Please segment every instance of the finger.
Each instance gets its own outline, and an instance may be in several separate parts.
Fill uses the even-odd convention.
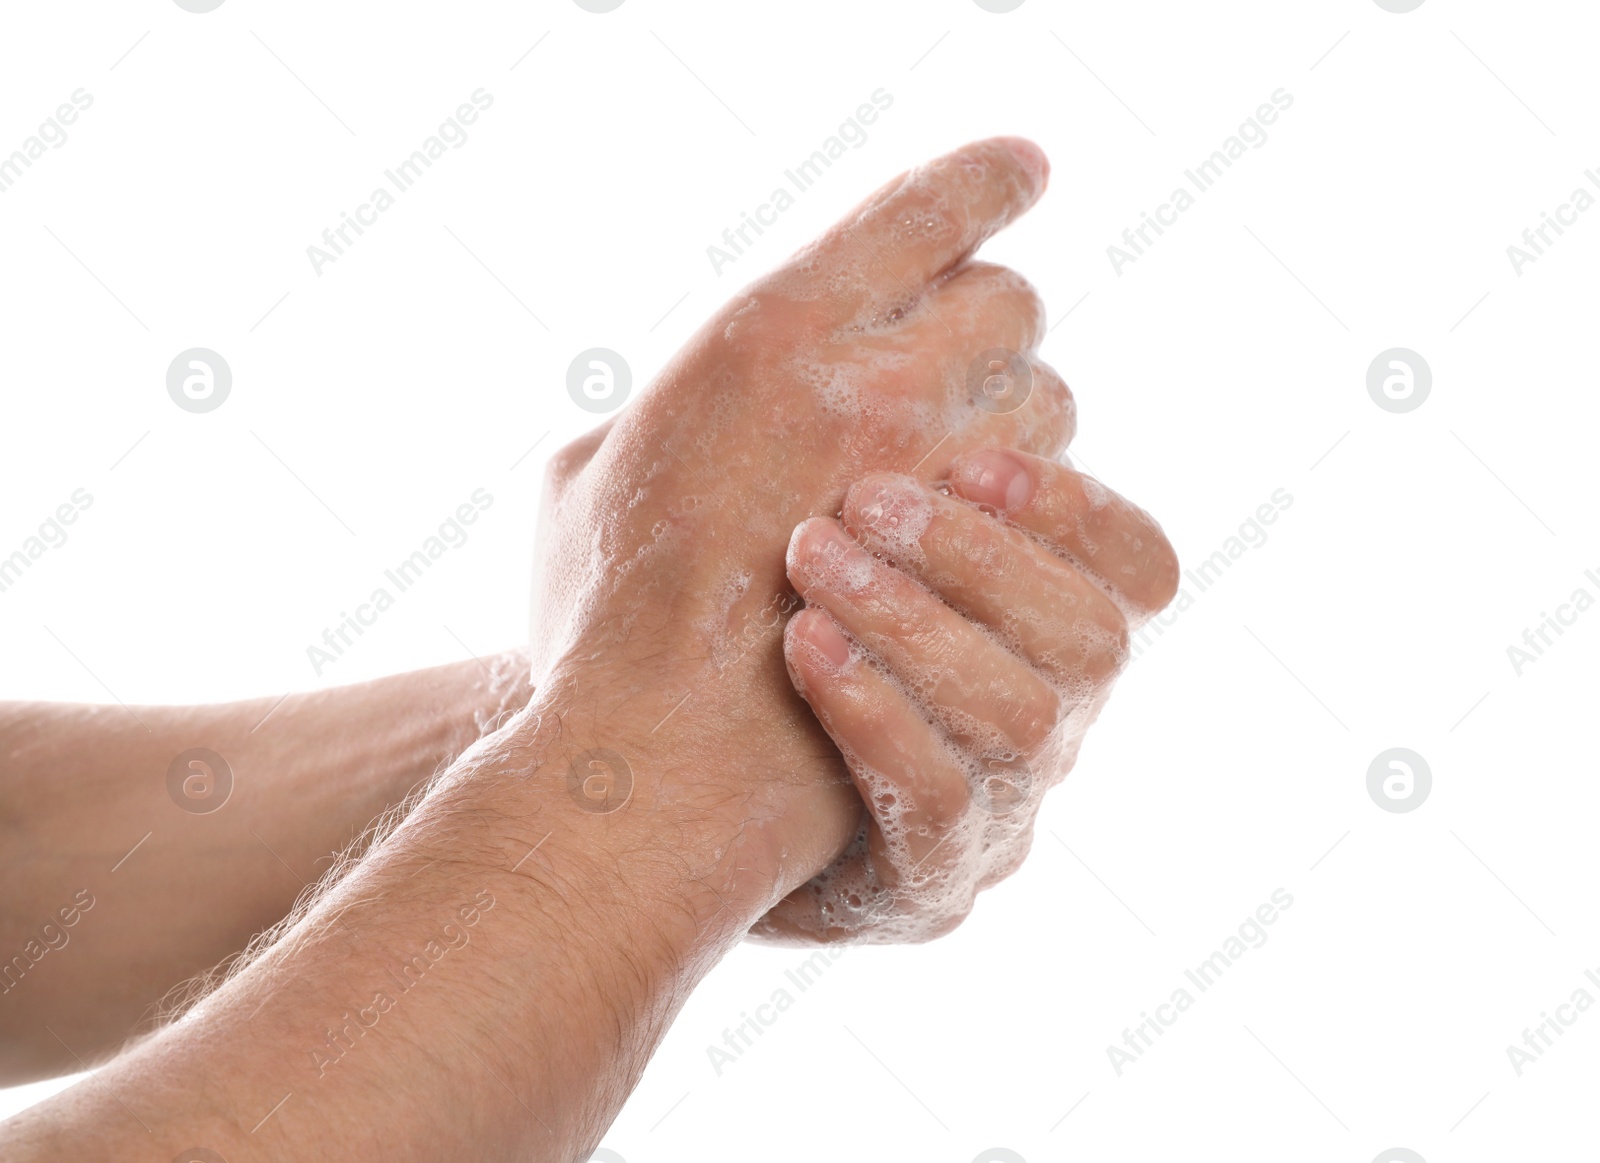
[[[929,882],[957,862],[963,847],[950,836],[960,829],[969,801],[967,774],[960,760],[939,732],[887,677],[868,663],[825,610],[808,607],[789,621],[785,634],[785,657],[797,687],[843,755],[875,825],[869,841],[869,858],[885,887],[908,890]]]
[[[1044,459],[1060,456],[1069,445],[1076,428],[1076,405],[1069,388],[1052,367],[1034,360],[1031,398],[1021,407],[1007,413],[995,413],[969,403],[973,393],[965,387],[961,375],[965,362],[947,360],[944,372],[930,371],[930,379],[948,381],[933,400],[902,406],[907,423],[886,432],[883,424],[857,423],[844,427],[838,438],[838,446],[847,453],[847,463],[841,467],[840,493],[848,479],[869,466],[903,471],[930,484],[946,480],[952,464],[963,454],[993,446],[1017,448]],[[854,365],[843,362],[829,367],[849,368]],[[852,415],[860,415],[866,410],[858,408]],[[837,510],[837,501],[827,507]]]
[[[870,549],[883,553],[960,611],[996,632],[1012,649],[1066,687],[1075,703],[1091,701],[1120,670],[1128,658],[1128,623],[1114,601],[1080,571],[1020,529],[1009,527],[975,506],[943,494],[906,476],[875,473],[848,490],[843,513],[844,525]]]
[[[1000,346],[1023,352],[1032,352],[1043,339],[1047,324],[1044,304],[1038,292],[1024,276],[1006,267],[986,262],[969,262],[962,265],[934,287],[927,300],[927,309],[958,333],[975,336],[982,349]]]
[[[961,891],[949,893],[939,908],[921,908],[915,900],[891,891],[879,882],[868,836],[864,833],[846,855],[774,906],[749,930],[752,937],[784,942],[823,943],[857,940],[888,944],[916,943],[932,940],[958,927],[971,909],[977,888],[987,887],[987,873],[977,885],[964,885]]]
[[[1048,179],[1049,163],[1036,145],[1023,139],[1001,137],[975,142],[908,172],[880,190],[796,259],[796,268],[835,292],[843,280],[850,287],[843,304],[852,317],[868,302],[914,302],[922,296],[929,282],[973,252],[981,243],[1026,211],[1042,195]]]
[[[751,928],[750,936],[757,939],[786,943],[827,943],[851,941],[881,922],[881,914],[893,909],[889,893],[870,881],[863,836],[859,850],[852,849],[816,877],[797,888],[760,918]],[[852,899],[862,903],[849,904]]]
[[[985,445],[1015,447],[1045,458],[1057,456],[1070,445],[1076,429],[1076,405],[1069,387],[1055,369],[1037,357],[1017,351],[992,348],[976,352],[961,370],[959,401],[967,408],[968,420],[936,454],[928,458],[917,475],[926,480],[941,480],[947,475],[949,464],[959,453]]]
[[[1157,522],[1146,512],[1092,478],[1060,464],[1021,452],[989,447],[961,454],[949,467],[948,480],[956,495],[991,509],[1011,523],[1035,533],[1060,550],[1127,605],[1141,622],[1166,606],[1176,594],[1179,582],[1179,560]]]
[[[1076,405],[1068,385],[1052,367],[1035,356],[993,347],[993,341],[974,334],[952,344],[942,328],[931,321],[905,333],[905,350],[933,352],[919,369],[915,393],[925,401],[918,423],[917,439],[864,463],[900,468],[930,483],[944,479],[952,462],[962,453],[991,446],[1017,447],[1040,457],[1058,457],[1076,434]],[[1018,357],[998,372],[1017,377],[1011,385],[986,384],[997,372],[989,364],[994,359],[1005,361],[1012,355]]]
[[[928,335],[927,348],[949,350],[942,372],[956,436],[922,467],[924,479],[939,479],[956,452],[987,443],[1022,448],[1044,456],[1055,456],[1070,443],[1075,428],[1075,410],[1070,390],[1057,372],[1033,353],[1047,330],[1043,301],[1024,277],[1006,268],[986,263],[966,263],[938,286],[925,308],[932,319],[917,329]],[[963,338],[953,346],[941,328]]]
[[[613,416],[595,428],[581,435],[552,454],[545,468],[547,491],[558,495],[563,492],[592,459],[614,427],[617,417]]]
[[[836,520],[815,517],[795,529],[789,553],[789,579],[809,605],[824,608],[848,634],[883,662],[899,683],[937,716],[947,735],[966,753],[999,758],[1015,752],[1032,753],[1049,738],[1059,719],[1061,701],[1055,690],[1023,661],[902,572],[878,560],[855,544]]]

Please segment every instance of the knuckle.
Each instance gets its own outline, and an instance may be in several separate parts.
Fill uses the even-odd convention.
[[[927,679],[937,689],[939,684],[950,681],[959,675],[962,662],[959,645],[953,638],[948,628],[933,617],[931,603],[920,600],[926,594],[898,572],[890,571],[881,618],[889,631],[883,646],[885,654],[893,654],[900,663],[926,673]]]
[[[1113,606],[1099,621],[1101,643],[1099,648],[1090,653],[1091,675],[1098,683],[1108,683],[1115,679],[1125,668],[1131,657],[1131,633],[1127,618]]]
[[[1040,293],[1028,279],[1016,271],[1001,266],[995,278],[997,289],[1007,297],[1019,318],[1025,325],[1031,349],[1041,340],[1045,329],[1047,316],[1045,303]]]
[[[1128,618],[1108,597],[1096,591],[1093,596],[1063,599],[1069,603],[1076,601],[1076,612],[1069,627],[1046,642],[1049,672],[1074,691],[1083,682],[1096,689],[1108,686],[1119,676],[1131,659],[1132,632]]]
[[[1180,581],[1180,564],[1175,550],[1163,535],[1157,533],[1157,542],[1153,549],[1147,568],[1150,584],[1148,595],[1148,612],[1152,615],[1166,608],[1176,597]]]
[[[955,907],[938,921],[930,930],[930,939],[946,935],[953,931],[965,922],[973,910],[973,902],[967,901]]]
[[[551,456],[544,469],[544,484],[552,495],[558,498],[570,487],[578,474],[592,457],[595,443],[591,435],[586,434],[559,449]]]
[[[992,583],[1003,585],[1016,580],[1018,567],[1016,555],[1002,552],[1003,544],[998,535],[999,526],[992,519],[974,509],[943,513],[933,521],[931,530],[938,554],[952,564],[981,568]]]
[[[1014,738],[1023,750],[1031,752],[1045,744],[1056,730],[1062,718],[1062,700],[1060,695],[1047,685],[1040,683],[1037,690],[1019,706],[1015,724]]]
[[[1066,506],[1074,523],[1091,535],[1103,534],[1111,525],[1117,515],[1108,490],[1088,474],[1068,469],[1061,477],[1061,492]]]
[[[1048,435],[1049,439],[1041,441],[1043,447],[1035,450],[1050,456],[1066,447],[1075,435],[1077,423],[1077,409],[1074,396],[1066,382],[1054,368],[1036,357],[1029,356],[1033,377],[1029,411],[1037,419],[1033,422],[1041,436]]]
[[[1030,851],[1033,843],[1033,829],[1030,825],[1014,838],[1005,849],[1001,851],[982,877],[977,886],[980,890],[990,888],[1011,876],[1021,867]]]
[[[969,803],[970,795],[964,781],[950,778],[940,773],[918,773],[911,795],[918,813],[933,827],[941,831],[954,827],[963,818]]]
[[[1042,394],[1044,400],[1058,408],[1075,414],[1075,401],[1072,391],[1062,376],[1049,364],[1036,358],[1031,361],[1035,379],[1034,390]]]

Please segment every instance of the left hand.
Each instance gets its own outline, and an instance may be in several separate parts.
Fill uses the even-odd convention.
[[[840,520],[813,517],[796,528],[788,551],[789,578],[807,605],[786,627],[785,656],[793,681],[838,747],[867,810],[857,841],[839,860],[765,916],[754,933],[783,939],[888,941],[926,940],[950,930],[966,916],[978,891],[1010,874],[1025,856],[1043,792],[1070,771],[1083,736],[1128,658],[1128,633],[1172,600],[1178,581],[1177,557],[1152,517],[1092,479],[1050,460],[1011,450],[981,449],[957,457],[940,488],[896,474],[869,475],[849,490]]]

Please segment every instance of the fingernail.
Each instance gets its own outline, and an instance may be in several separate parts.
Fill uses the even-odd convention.
[[[813,609],[808,611],[802,632],[807,641],[821,653],[835,670],[841,669],[850,659],[850,646],[829,615],[820,610]]]
[[[846,559],[857,546],[834,520],[820,522],[808,532],[807,556],[810,565],[819,568],[837,564]]]
[[[1040,147],[1028,139],[1016,137],[1006,139],[1007,145],[1015,156],[1020,166],[1027,175],[1035,194],[1042,194],[1047,185],[1050,169],[1048,159]]]
[[[851,595],[859,592],[871,583],[874,562],[834,519],[812,518],[797,526],[791,538],[787,561],[791,576],[798,576],[809,586],[821,588],[840,595]]]
[[[983,450],[962,458],[956,467],[952,480],[959,493],[968,500],[1006,512],[1018,510],[1028,503],[1034,493],[1034,482],[1027,468],[1013,456],[998,450]]]

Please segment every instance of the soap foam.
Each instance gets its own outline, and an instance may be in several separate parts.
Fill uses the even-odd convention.
[[[1027,625],[1038,634],[1063,643],[1068,657],[1043,660],[1052,668],[1037,671],[1056,694],[1061,713],[1045,740],[1025,755],[1000,728],[939,703],[938,692],[951,677],[949,656],[927,664],[890,669],[874,655],[852,642],[852,665],[870,667],[897,696],[917,708],[939,741],[943,762],[964,777],[969,804],[949,826],[938,830],[917,818],[934,807],[919,800],[919,792],[874,767],[848,740],[836,740],[881,833],[881,853],[870,859],[869,833],[863,830],[843,857],[806,886],[817,936],[869,943],[923,942],[948,930],[970,911],[977,891],[1010,873],[1026,855],[1043,794],[1065,778],[1127,652],[1126,636],[1085,616],[1079,603],[1065,603],[1057,610],[1031,612]],[[851,503],[893,559],[922,561],[920,541],[933,517],[932,504],[920,487],[906,478],[886,476],[866,482]],[[870,556],[831,548],[820,559],[808,559],[807,570],[818,584],[845,594],[861,594],[878,584]],[[1020,639],[1014,624],[995,629],[974,623],[975,629],[1006,650],[1020,655]],[[880,875],[877,859],[886,859],[894,874],[887,883]],[[1020,703],[1022,690],[992,692]],[[973,507],[976,519],[995,520]]]

